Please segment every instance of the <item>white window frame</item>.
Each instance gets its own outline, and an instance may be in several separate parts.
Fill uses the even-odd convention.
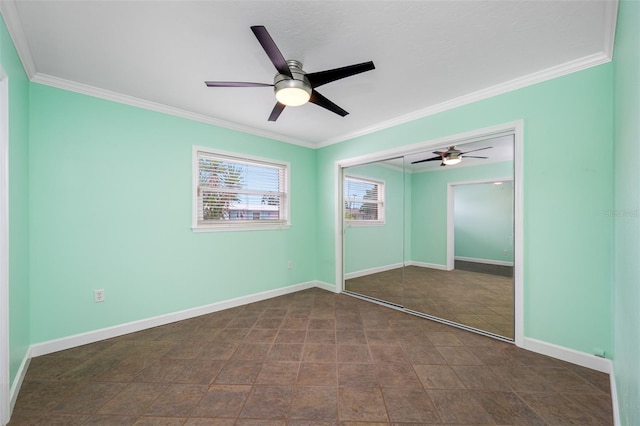
[[[192,232],[208,232],[286,229],[290,227],[290,164],[286,162],[243,154],[233,153],[200,146],[192,146]],[[280,168],[283,172],[280,176],[282,189],[280,211],[281,219],[277,221],[244,221],[222,220],[214,222],[201,223],[199,219],[199,159],[201,153],[207,156],[218,158],[225,161],[237,162],[243,164],[261,165]]]
[[[349,174],[350,175],[345,174],[343,178],[342,187],[344,193],[345,182],[348,180],[353,180],[376,185],[378,186],[378,200],[375,201],[378,205],[378,218],[373,220],[365,219],[346,219],[345,202],[361,202],[361,199],[348,198],[347,194],[343,194],[343,212],[342,216],[346,226],[381,226],[385,224],[385,182],[381,180],[373,179],[369,177],[366,177]]]

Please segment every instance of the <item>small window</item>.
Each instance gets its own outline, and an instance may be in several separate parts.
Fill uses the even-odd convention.
[[[277,228],[288,225],[289,208],[288,195],[288,164],[274,161],[216,153],[194,148],[194,217],[193,230],[201,231]]]
[[[352,224],[380,224],[384,223],[384,183],[382,182],[359,177],[345,176],[344,181],[344,220]]]

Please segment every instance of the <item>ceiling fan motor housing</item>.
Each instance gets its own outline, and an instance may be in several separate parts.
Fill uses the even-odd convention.
[[[449,152],[443,157],[451,160],[461,158],[461,152],[457,151],[453,151],[455,152]]]
[[[451,147],[449,147],[447,151],[443,154],[445,154],[444,157],[451,158],[457,158],[463,153],[455,148],[454,146]]]
[[[290,69],[293,78],[279,73],[274,77],[274,91],[277,98],[280,91],[287,89],[291,89],[306,92],[306,99],[301,98],[301,105],[307,102],[312,92],[312,88],[310,83],[306,76],[306,74],[302,69],[302,64],[296,60],[288,60],[287,63]],[[289,106],[297,106],[291,103],[285,103]]]

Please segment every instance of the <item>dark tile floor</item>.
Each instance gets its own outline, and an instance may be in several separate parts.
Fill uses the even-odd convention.
[[[345,290],[391,303],[412,310],[508,338],[514,340],[514,282],[512,277],[467,270],[457,269],[449,271],[413,266],[405,267],[345,280]]]
[[[312,289],[32,359],[10,425],[264,425],[500,424],[555,424],[604,425],[613,424],[608,375],[519,349],[511,344],[450,327],[348,296]]]

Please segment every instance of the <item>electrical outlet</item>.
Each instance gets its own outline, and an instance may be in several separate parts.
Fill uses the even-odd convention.
[[[97,289],[95,290],[94,291],[94,303],[104,302],[105,300],[105,290],[103,289]]]
[[[292,270],[293,268],[293,263],[292,261],[288,261],[287,266],[289,270]]]

